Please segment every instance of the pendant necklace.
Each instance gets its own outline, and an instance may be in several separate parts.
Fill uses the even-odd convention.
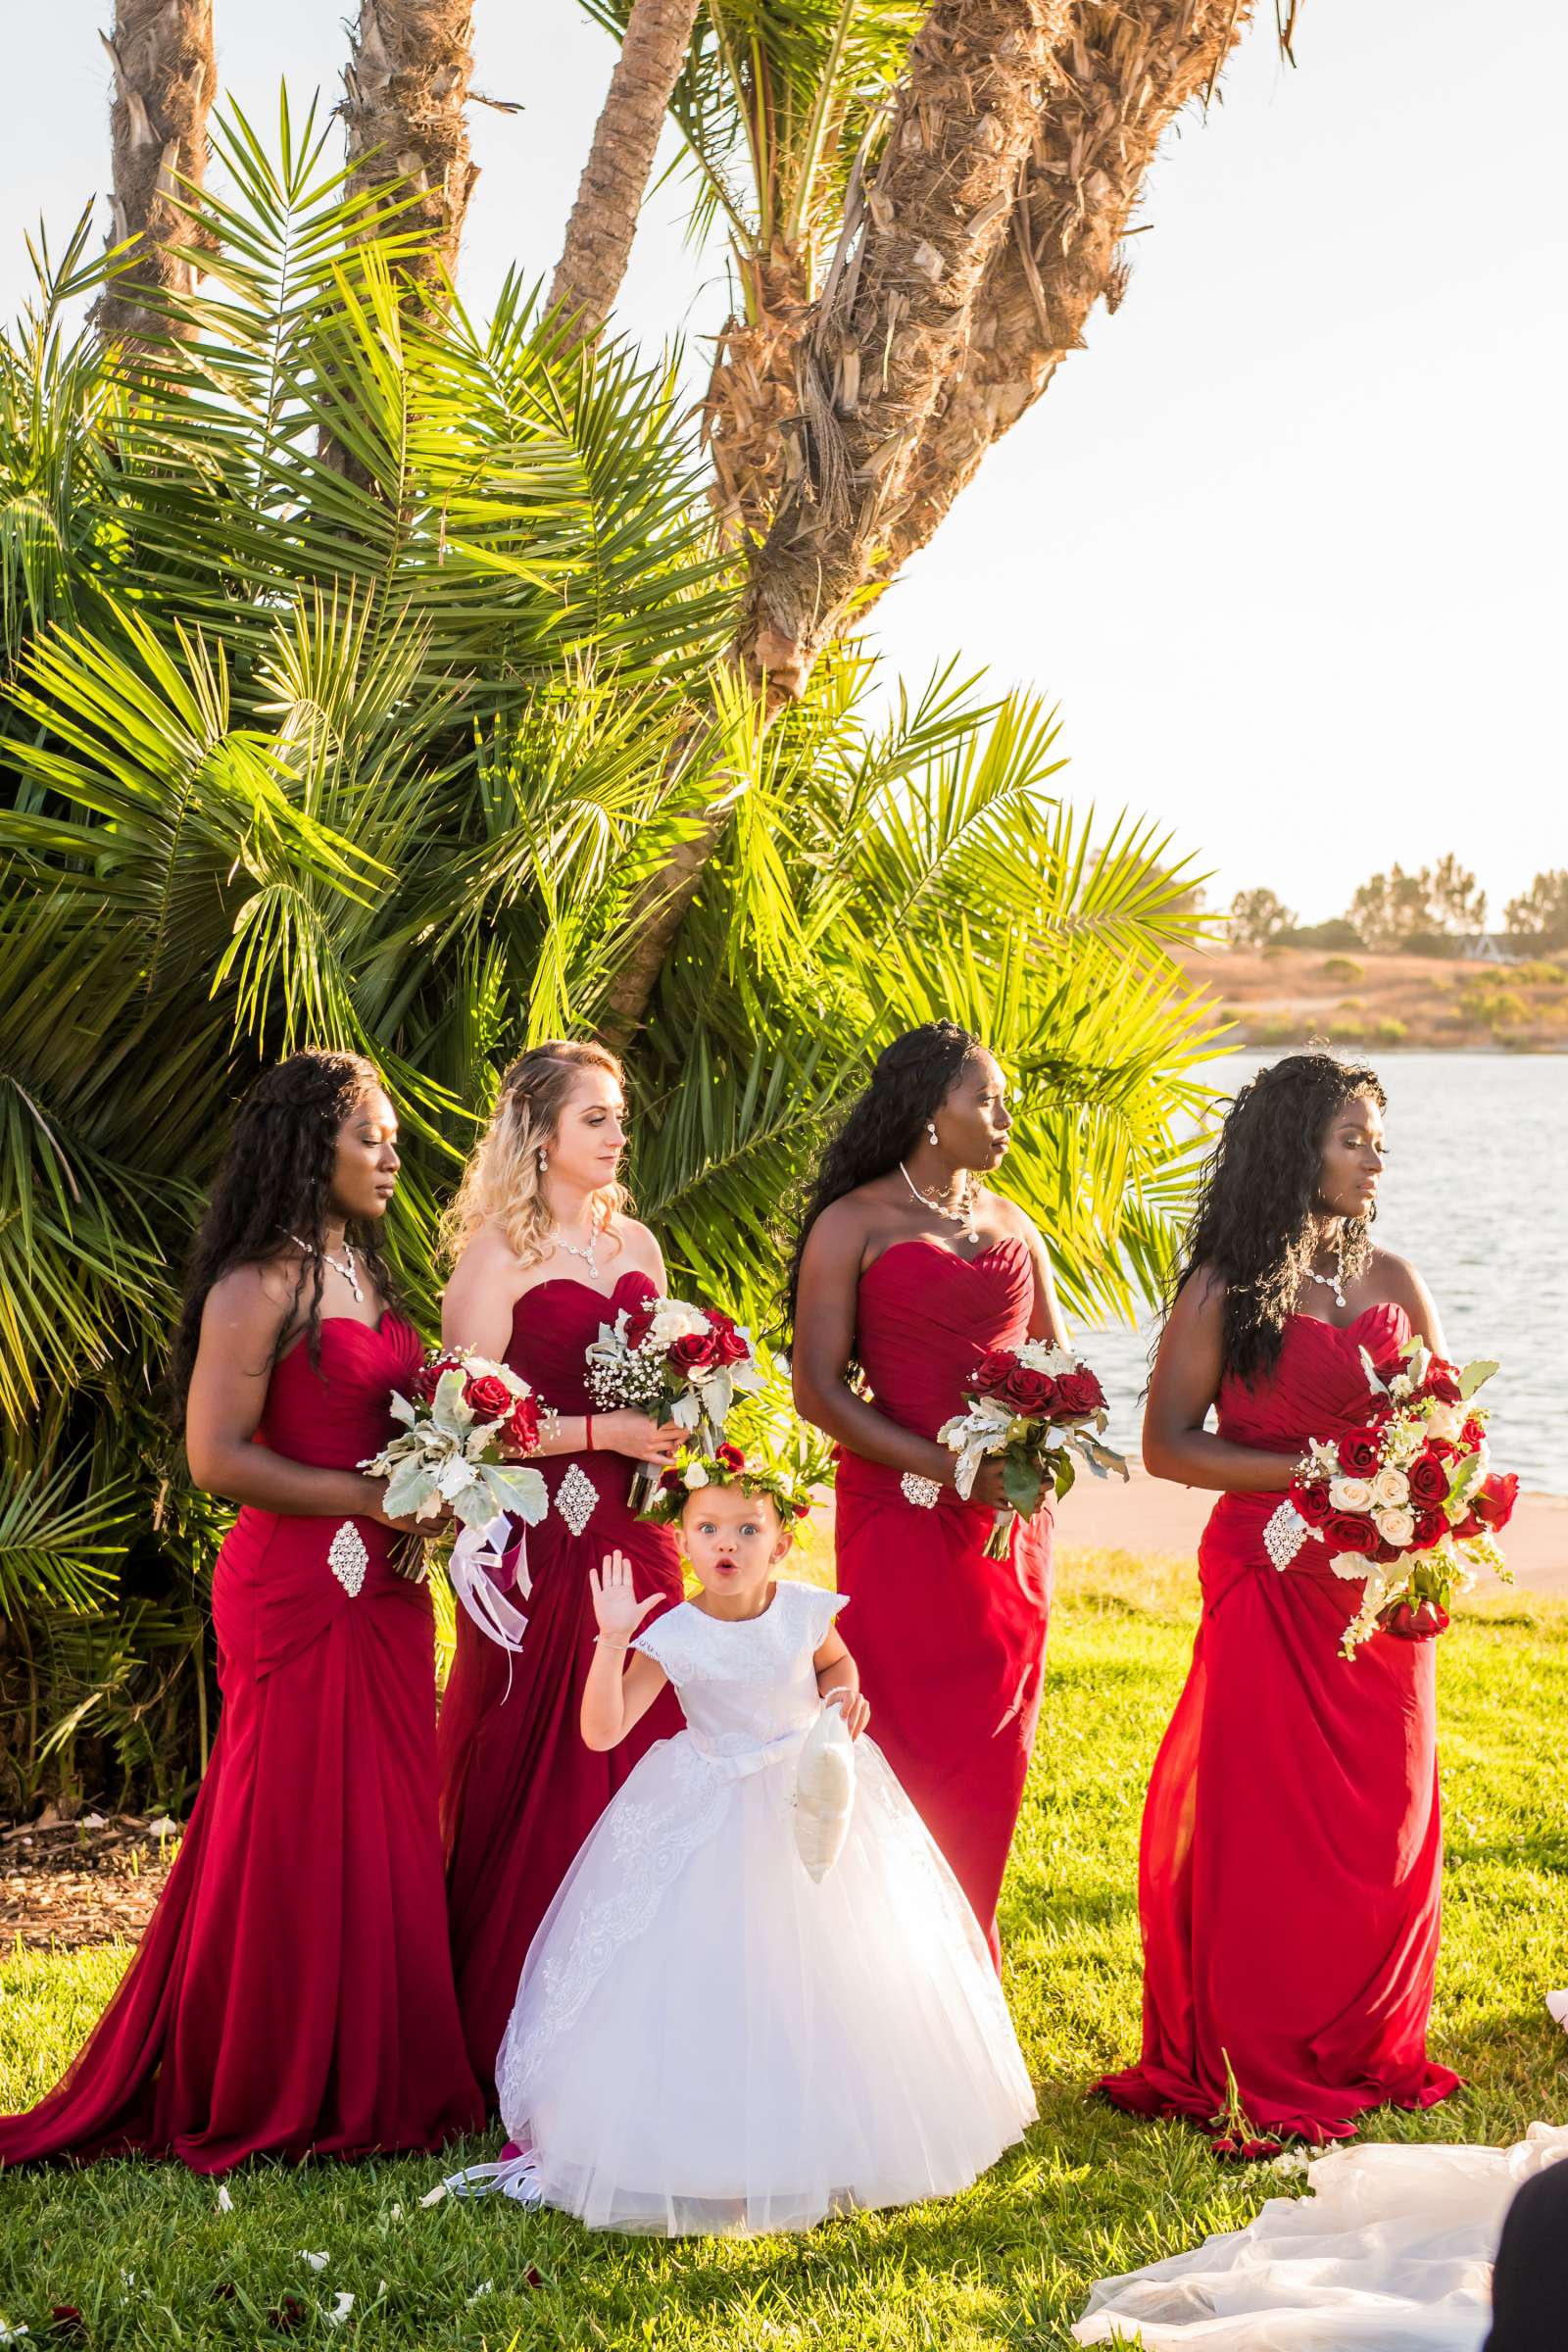
[[[318,1255],[322,1263],[336,1272],[348,1283],[357,1303],[363,1303],[364,1296],[357,1269],[354,1250],[345,1238],[343,1259],[340,1260],[324,1250],[318,1251],[290,1232],[289,1237],[307,1257]]]
[[[600,1270],[596,1254],[600,1234],[591,1231],[588,1243],[584,1246],[573,1244],[565,1239],[558,1225],[555,1230],[555,1241],[559,1250],[583,1261],[597,1286]]]
[[[1346,1268],[1345,1233],[1342,1225],[1336,1246],[1336,1268],[1332,1274],[1320,1274],[1308,1266],[1304,1278],[1330,1290],[1337,1305],[1343,1310],[1348,1304],[1344,1288]]]
[[[954,1206],[937,1196],[924,1192],[915,1184],[902,1159],[898,1164],[911,1195],[915,1200],[932,1209],[949,1221],[963,1228],[967,1239],[972,1243],[980,1239],[974,1221],[974,1193],[969,1172],[964,1170],[960,1186],[961,1205]]]

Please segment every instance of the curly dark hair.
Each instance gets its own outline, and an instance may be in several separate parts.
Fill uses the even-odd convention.
[[[283,1059],[255,1082],[241,1101],[204,1217],[192,1245],[172,1350],[171,1383],[177,1409],[182,1414],[196,1358],[205,1302],[214,1285],[233,1267],[272,1259],[290,1234],[308,1247],[299,1277],[300,1292],[311,1289],[306,1342],[313,1365],[319,1366],[323,1250],[331,1201],[331,1177],[339,1130],[366,1093],[383,1083],[373,1063],[348,1053],[302,1051]],[[395,1290],[375,1226],[356,1227],[348,1237],[384,1302],[394,1300]]]
[[[1280,1353],[1285,1326],[1318,1239],[1313,1213],[1322,1146],[1336,1113],[1347,1101],[1365,1095],[1386,1108],[1386,1094],[1374,1070],[1317,1052],[1288,1056],[1264,1069],[1238,1091],[1204,1169],[1172,1292],[1172,1300],[1200,1271],[1224,1281],[1223,1368],[1249,1385],[1272,1369]],[[1370,1253],[1370,1217],[1345,1221],[1346,1271],[1359,1271]]]
[[[894,1040],[877,1057],[870,1081],[824,1151],[805,1207],[791,1259],[783,1301],[786,1337],[794,1330],[803,1256],[811,1228],[827,1205],[894,1168],[913,1151],[925,1126],[983,1044],[978,1037],[948,1019],[922,1024]]]

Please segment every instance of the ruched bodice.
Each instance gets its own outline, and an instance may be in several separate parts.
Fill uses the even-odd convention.
[[[1271,1373],[1251,1386],[1227,1375],[1218,1397],[1218,1434],[1228,1442],[1257,1449],[1304,1452],[1308,1439],[1331,1437],[1363,1421],[1371,1394],[1360,1354],[1363,1347],[1380,1365],[1407,1344],[1411,1331],[1403,1309],[1396,1303],[1379,1300],[1343,1328],[1304,1314],[1291,1315],[1285,1327],[1280,1355]]]
[[[856,1347],[879,1410],[901,1425],[930,1439],[961,1406],[961,1395],[979,1354],[990,1348],[1015,1347],[1027,1336],[1034,1294],[1033,1270],[1026,1244],[1012,1236],[989,1245],[970,1260],[927,1237],[912,1237],[885,1249],[860,1277]]]
[[[594,1404],[586,1384],[586,1349],[604,1324],[612,1324],[617,1314],[657,1296],[657,1285],[639,1269],[622,1273],[608,1294],[572,1277],[554,1276],[524,1292],[516,1303],[506,1360],[558,1413],[579,1415]]]
[[[404,1318],[389,1309],[374,1328],[341,1316],[322,1322],[319,1367],[312,1363],[307,1340],[298,1340],[273,1368],[258,1437],[271,1451],[316,1467],[354,1468],[380,1448],[396,1429],[389,1402],[394,1390],[407,1395],[424,1354],[419,1336]]]

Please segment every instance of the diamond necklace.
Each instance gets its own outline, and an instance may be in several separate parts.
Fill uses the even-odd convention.
[[[955,1206],[916,1186],[903,1160],[897,1163],[913,1199],[950,1221],[964,1228],[966,1239],[975,1243],[979,1238],[974,1219],[974,1189],[971,1173],[966,1170],[962,1172],[960,1187],[960,1205]]]
[[[344,1257],[341,1261],[325,1250],[318,1250],[290,1231],[289,1237],[306,1256],[318,1256],[321,1262],[339,1274],[350,1286],[356,1302],[363,1302],[364,1295],[359,1278],[353,1249],[344,1238]]]
[[[1332,1274],[1319,1274],[1309,1266],[1305,1269],[1304,1278],[1330,1290],[1337,1305],[1343,1310],[1348,1304],[1344,1288],[1346,1269],[1345,1232],[1342,1224],[1336,1246],[1336,1267]]]
[[[600,1270],[596,1255],[600,1234],[592,1231],[586,1246],[576,1245],[566,1240],[558,1225],[555,1229],[555,1242],[559,1250],[583,1261],[596,1284]]]

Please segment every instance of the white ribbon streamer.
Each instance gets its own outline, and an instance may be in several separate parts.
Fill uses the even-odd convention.
[[[527,1618],[507,1599],[488,1571],[501,1568],[506,1555],[514,1548],[521,1554],[514,1582],[525,1598],[530,1592],[524,1538],[506,1514],[500,1514],[482,1527],[464,1526],[455,1541],[449,1560],[449,1577],[460,1604],[484,1634],[512,1656],[520,1653]]]

